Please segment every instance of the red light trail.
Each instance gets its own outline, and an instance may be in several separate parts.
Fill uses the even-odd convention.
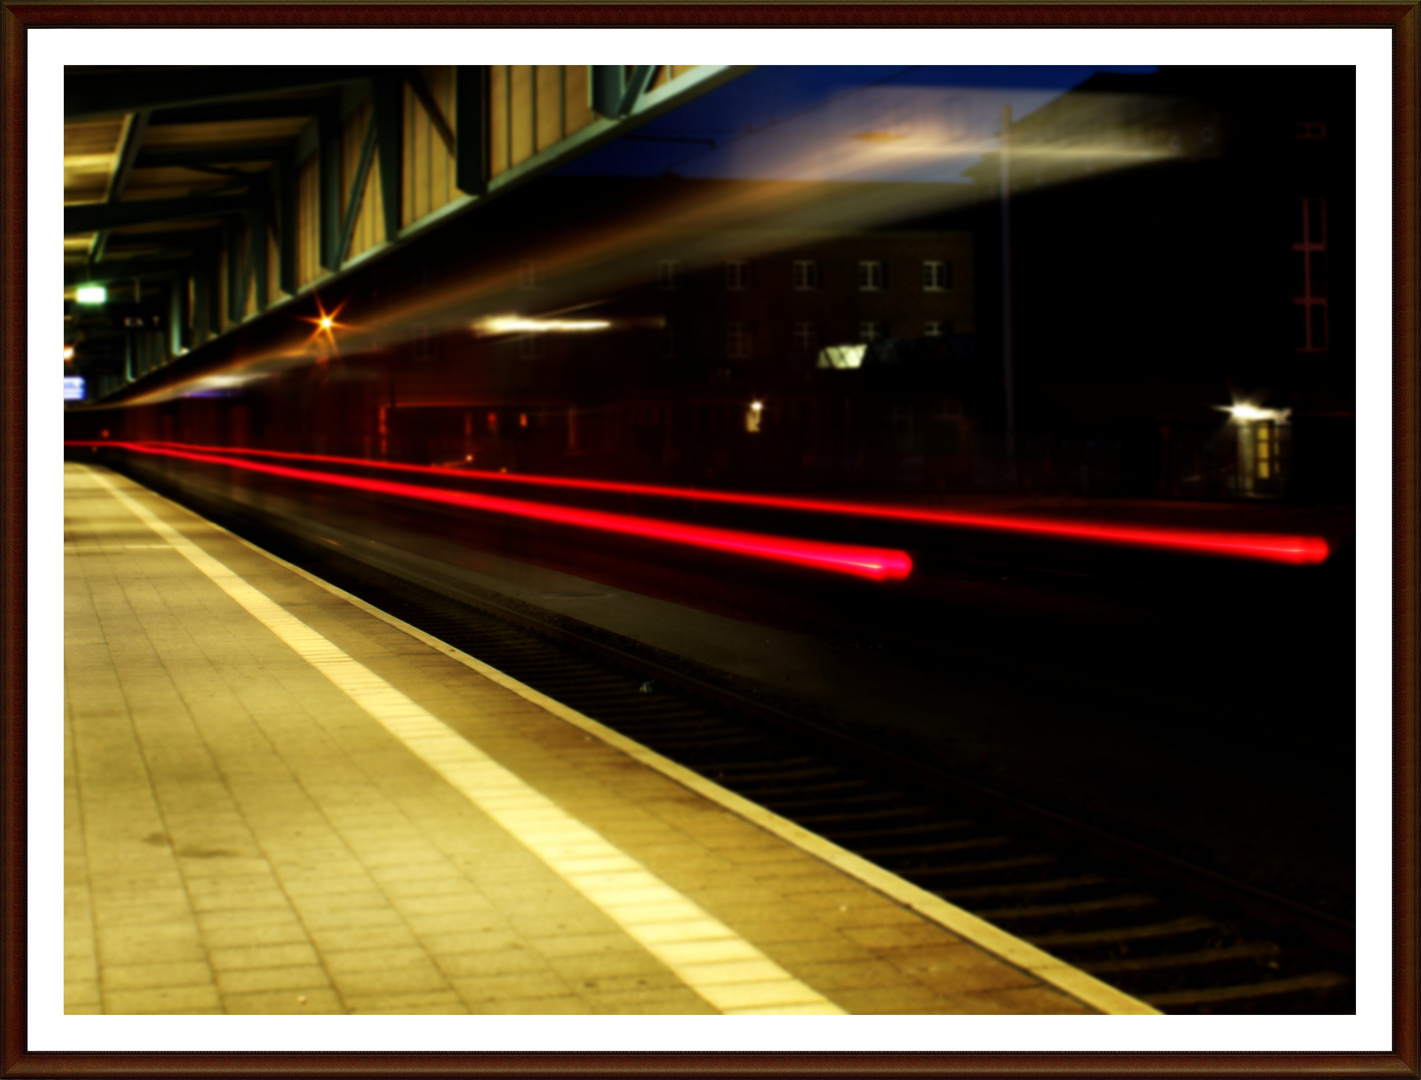
[[[504,498],[253,462],[227,456],[137,443],[116,442],[112,443],[65,443],[69,445],[116,447],[142,453],[239,468],[265,474],[441,504],[702,547],[882,581],[906,578],[913,567],[910,557],[903,551],[790,538]]]
[[[344,457],[253,449],[192,446],[184,444],[154,444],[194,451],[257,456],[467,479],[692,500],[796,511],[853,516],[940,526],[966,528],[1260,560],[1295,565],[1313,565],[1325,562],[1330,548],[1323,537],[1154,527],[1021,516],[898,507],[787,496],[772,496],[638,484],[413,465]]]

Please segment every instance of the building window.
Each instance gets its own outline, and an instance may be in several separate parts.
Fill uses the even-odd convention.
[[[658,265],[658,272],[657,279],[659,288],[663,290],[675,290],[680,288],[684,272],[684,263],[678,260],[661,260]]]
[[[1254,438],[1254,454],[1255,474],[1258,480],[1266,481],[1274,479],[1276,472],[1276,449],[1275,426],[1273,421],[1261,421],[1252,425]]]
[[[664,324],[660,332],[658,340],[658,356],[663,359],[675,359],[679,356],[676,325],[668,320]]]
[[[811,291],[819,288],[819,263],[814,260],[795,260],[793,264],[793,288],[797,291]]]
[[[866,343],[876,342],[885,336],[885,329],[884,324],[874,321],[864,321],[859,324],[859,340]]]
[[[1326,199],[1314,197],[1304,197],[1299,200],[1301,207],[1301,239],[1293,243],[1292,249],[1301,256],[1301,279],[1299,293],[1292,301],[1301,315],[1296,351],[1306,353],[1319,353],[1328,351],[1327,243]]]
[[[519,286],[523,289],[537,289],[541,283],[541,272],[539,264],[535,261],[525,260],[519,263]]]
[[[924,323],[923,337],[936,337],[951,336],[953,332],[953,327],[951,322],[936,320],[929,320]]]
[[[858,287],[860,291],[878,291],[884,288],[884,269],[882,261],[872,260],[860,260],[858,264]]]
[[[818,340],[817,330],[813,323],[807,322],[795,322],[793,329],[793,337],[795,348],[800,351],[811,351],[817,348]]]
[[[726,288],[731,291],[743,291],[750,288],[750,265],[747,261],[739,260],[726,261],[725,267],[726,271]]]
[[[737,322],[732,322],[727,325],[727,356],[731,359],[747,359],[751,357],[753,350],[753,342],[749,324]]]
[[[953,267],[951,262],[943,261],[923,261],[923,290],[929,292],[940,292],[950,290],[953,286]]]

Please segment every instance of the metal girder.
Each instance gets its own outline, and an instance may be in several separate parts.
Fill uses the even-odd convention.
[[[188,284],[191,272],[180,273],[170,284],[168,325],[169,333],[169,353],[175,357],[188,343],[187,313],[188,301]]]
[[[192,262],[190,258],[178,259],[140,260],[109,262],[95,267],[65,268],[65,287],[86,284],[99,284],[116,281],[126,281],[137,277],[153,278],[181,271],[191,266]]]
[[[702,65],[653,88],[643,90],[630,105],[630,114],[624,117],[602,117],[544,150],[490,179],[486,195],[494,196],[533,179],[635,129],[640,125],[751,70],[752,66],[724,65]],[[591,70],[592,98],[611,109],[605,98],[620,85],[622,96],[626,96],[625,72],[621,68],[593,66]]]
[[[460,66],[455,68],[455,182],[458,189],[466,194],[478,196],[486,193],[489,173],[488,114],[489,91],[488,86],[489,70],[487,66]]]
[[[224,223],[224,249],[226,260],[226,294],[225,301],[228,321],[235,323],[240,321],[244,298],[241,294],[244,278],[241,265],[239,240],[239,233],[230,220]]]
[[[377,135],[377,125],[373,116],[368,125],[350,195],[350,200],[345,212],[345,216],[334,260],[334,268],[338,269],[345,261],[352,239],[376,147]]]
[[[657,68],[653,65],[639,65],[634,68],[625,88],[618,107],[617,117],[627,117],[632,113],[645,90],[649,85]]]
[[[130,202],[70,205],[64,208],[64,235],[74,235],[110,229],[169,221],[220,216],[246,211],[251,205],[250,196],[243,196],[145,200]]]
[[[246,146],[141,150],[138,154],[134,167],[139,169],[148,168],[177,167],[226,163],[277,161],[290,152],[289,146],[275,145]]]
[[[266,95],[336,86],[371,77],[371,67],[306,66],[165,68],[136,71],[74,74],[65,77],[64,112],[65,120],[102,118],[121,115],[143,109],[159,109],[241,101]]]
[[[617,116],[625,89],[625,67],[621,65],[592,65],[590,77],[591,105],[594,112],[606,118],[613,118]]]
[[[318,125],[318,171],[318,221],[320,260],[325,269],[333,271],[338,268],[337,249],[341,237],[340,160],[340,124],[338,115],[331,110],[320,114]]]
[[[200,345],[213,335],[211,295],[211,284],[212,278],[210,269],[204,266],[194,271],[193,278],[193,346]]]
[[[608,119],[622,119],[631,115],[650,83],[658,65],[639,65],[634,67],[629,76],[624,65],[593,65],[591,76],[592,107],[595,112]]]
[[[297,230],[298,196],[296,167],[292,158],[288,155],[273,166],[272,183],[275,190],[277,209],[276,215],[278,254],[278,288],[293,297],[298,292],[297,273]]]
[[[372,124],[377,134],[382,206],[387,239],[393,241],[398,235],[402,226],[403,101],[404,77],[403,73],[394,75],[383,75],[374,79]]]
[[[144,135],[147,129],[150,115],[148,110],[140,110],[129,117],[126,123],[117,160],[106,189],[105,204],[115,204],[121,199],[133,170]],[[89,249],[89,261],[94,264],[102,260],[108,238],[108,232],[101,230],[96,235]]]
[[[438,104],[434,99],[420,69],[416,67],[409,69],[406,79],[417,99],[430,119],[434,129],[451,155],[456,152],[455,137],[453,131]]]
[[[151,122],[152,126],[183,125],[311,117],[330,107],[333,97],[327,95],[307,98],[258,100],[249,102],[233,102],[191,107],[158,109],[154,112]]]
[[[256,310],[258,314],[265,309],[268,294],[267,213],[264,202],[260,202],[248,213],[248,263],[244,276],[244,291],[242,311],[245,315],[247,281],[255,290]]]

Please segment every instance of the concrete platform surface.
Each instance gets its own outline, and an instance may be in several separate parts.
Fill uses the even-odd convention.
[[[665,760],[443,645],[342,595],[125,478],[94,466],[65,465],[65,981],[67,1013],[892,1013],[1149,1013],[1149,1008]]]

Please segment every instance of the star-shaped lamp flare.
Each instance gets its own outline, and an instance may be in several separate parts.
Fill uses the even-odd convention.
[[[328,313],[318,297],[316,302],[319,313],[317,318],[301,317],[305,320],[315,325],[316,329],[307,341],[309,345],[323,338],[329,343],[332,351],[338,351],[334,331],[338,329],[349,329],[350,325],[337,322],[336,318],[345,305],[344,301]]]

